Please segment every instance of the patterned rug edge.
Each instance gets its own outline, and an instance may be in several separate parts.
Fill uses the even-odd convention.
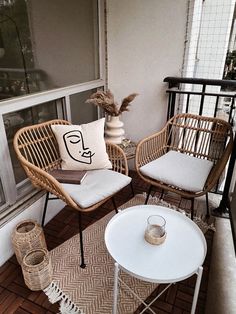
[[[61,314],[85,314],[83,310],[78,307],[70,298],[70,297],[63,292],[53,280],[50,285],[42,291],[47,295],[47,296],[50,303],[55,304],[53,303],[59,302],[60,306],[59,310]]]

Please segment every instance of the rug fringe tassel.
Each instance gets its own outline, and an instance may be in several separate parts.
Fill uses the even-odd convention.
[[[81,310],[78,306],[73,303],[69,297],[65,294],[63,292],[58,286],[55,282],[52,281],[50,285],[46,288],[44,289],[44,293],[48,296],[49,302],[53,304],[54,303],[59,302],[60,304],[60,313],[63,314],[84,314],[83,310]]]

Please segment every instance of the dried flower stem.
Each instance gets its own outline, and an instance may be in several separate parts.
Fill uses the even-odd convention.
[[[129,111],[129,108],[130,104],[138,94],[136,93],[131,94],[122,100],[121,106],[119,107],[117,103],[114,99],[114,96],[109,89],[107,92],[105,92],[100,90],[95,93],[91,95],[89,99],[86,100],[86,103],[91,103],[103,109],[108,115],[115,116],[119,116],[122,112],[127,111]]]

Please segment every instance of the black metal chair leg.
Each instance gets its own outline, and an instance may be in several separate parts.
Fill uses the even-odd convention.
[[[206,193],[206,202],[207,212],[206,217],[209,218],[210,217],[209,206],[208,193]]]
[[[112,201],[115,212],[118,213],[118,211],[115,201],[114,197],[112,197]]]
[[[131,180],[130,185],[133,197],[135,196],[134,191],[133,185]]]
[[[149,197],[151,193],[152,187],[154,186],[150,185],[147,195],[145,202],[146,205],[148,202]]]
[[[164,189],[161,190],[160,199],[162,199],[164,194]]]
[[[85,268],[86,266],[84,259],[84,254],[83,241],[82,226],[82,215],[80,211],[79,213],[79,225],[80,241],[80,246],[81,258],[81,262],[80,266],[81,268]]]
[[[181,208],[182,197],[180,197],[180,199],[178,207]]]
[[[194,198],[192,198],[191,201],[191,220],[193,220],[194,216]]]
[[[46,195],[44,206],[43,214],[42,219],[42,227],[44,227],[45,218],[46,214],[47,206],[49,198],[49,192],[47,192]]]

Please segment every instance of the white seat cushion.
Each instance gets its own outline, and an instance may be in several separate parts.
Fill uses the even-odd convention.
[[[110,196],[117,192],[127,185],[132,181],[130,177],[114,171],[106,169],[102,169],[100,170],[95,170],[87,171],[87,174],[81,184],[76,185],[74,184],[62,184],[63,187],[71,197],[80,207],[85,208],[89,207]]]
[[[157,159],[141,167],[140,170],[142,174],[149,177],[167,184],[189,191],[197,192],[202,190],[213,165],[213,162],[184,154],[179,152],[173,151],[169,151],[169,152]]]

